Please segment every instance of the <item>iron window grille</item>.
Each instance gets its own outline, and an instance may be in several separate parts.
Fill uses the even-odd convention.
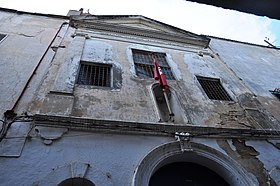
[[[77,84],[84,85],[100,86],[105,87],[111,87],[111,65],[106,64],[102,64],[90,63],[81,62],[80,67],[77,83]]]
[[[197,78],[201,86],[208,97],[210,99],[217,100],[232,101],[232,99],[227,92],[223,87],[219,79],[204,77],[197,76]]]
[[[171,80],[175,80],[175,77],[174,77],[170,67],[169,66],[166,60],[166,54],[162,53],[155,53],[139,50],[132,49],[133,56],[133,60],[135,65],[136,75],[141,77],[152,78],[154,77],[154,60],[153,62],[152,54],[154,55],[157,60],[166,79]]]

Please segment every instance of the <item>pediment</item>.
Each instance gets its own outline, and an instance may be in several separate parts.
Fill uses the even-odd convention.
[[[141,16],[136,16],[138,17],[128,17],[124,19],[112,20],[105,21],[108,23],[119,25],[127,27],[131,27],[141,29],[148,31],[148,30],[162,32],[176,34],[180,34],[179,32],[174,30],[170,28],[166,25],[164,27],[164,25]]]
[[[73,26],[73,23],[75,27],[84,27],[90,29],[111,31],[121,33],[141,36],[144,37],[149,37],[161,39],[178,42],[200,45],[204,47],[207,47],[210,40],[208,38],[177,28],[170,25],[159,22],[152,19],[147,18],[143,16],[100,16],[91,15],[89,16],[74,16],[71,20]]]

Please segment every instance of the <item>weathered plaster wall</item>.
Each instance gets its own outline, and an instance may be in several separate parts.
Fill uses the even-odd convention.
[[[266,111],[255,97],[253,92],[246,85],[238,75],[229,67],[225,61],[209,49],[183,47],[179,49],[165,46],[161,44],[156,45],[152,42],[146,41],[142,44],[137,44],[134,39],[127,39],[120,41],[116,39],[97,38],[103,36],[96,33],[88,32],[84,30],[76,30],[70,27],[62,42],[64,47],[59,48],[50,68],[42,85],[39,89],[37,98],[33,105],[31,111],[36,113],[56,115],[71,115],[81,117],[116,120],[147,122],[159,122],[159,117],[153,96],[151,92],[151,85],[156,82],[151,78],[141,78],[136,76],[131,49],[136,49],[166,53],[168,62],[171,67],[177,81],[169,81],[169,84],[177,94],[180,106],[183,114],[186,119],[184,123],[219,127],[268,129],[269,128],[278,129],[279,122],[271,117],[271,113]],[[81,61],[112,64],[113,69],[113,86],[110,88],[104,88],[80,85],[75,84],[79,63]],[[219,78],[223,86],[234,101],[220,101],[210,100],[204,92],[196,78],[197,75],[206,77]],[[71,53],[76,48],[73,43],[76,37],[85,37],[81,46],[77,46],[82,52],[79,58],[75,57],[75,64],[69,63],[70,58],[66,56]],[[63,87],[64,83],[66,87],[71,85],[71,89],[65,92]],[[71,79],[71,83],[65,83],[62,77]],[[57,87],[61,87],[61,91],[50,87]],[[66,69],[63,64],[69,64]]]
[[[1,55],[0,64],[1,68],[0,75],[0,85],[1,89],[0,100],[1,103],[0,108],[0,112],[1,118],[6,110],[11,109],[19,96],[24,86],[36,65],[44,53],[60,26],[65,20],[40,16],[13,13],[11,12],[1,12],[0,17],[0,34],[7,34],[7,36],[0,44],[0,57]],[[22,111],[26,111],[26,102],[29,102],[31,97],[29,95],[29,100],[25,102],[25,104],[20,106]],[[40,76],[37,76],[37,84],[40,80]],[[31,86],[34,92],[37,87]],[[39,72],[42,76],[43,71]]]
[[[67,68],[60,70],[63,63],[68,63],[66,55],[59,55],[59,52],[70,50],[68,44],[63,45],[66,47],[59,49],[45,77],[44,81],[39,89],[35,100],[32,104],[30,111],[36,113],[39,108],[41,114],[50,114],[59,115],[70,114],[74,116],[84,117],[97,118],[145,122],[157,122],[159,119],[151,91],[151,85],[156,82],[152,79],[144,79],[136,76],[133,62],[131,48],[166,53],[168,62],[172,68],[175,76],[178,80],[182,80],[180,66],[177,64],[183,64],[182,58],[177,57],[183,54],[178,54],[176,50],[152,46],[137,44],[130,42],[123,42],[112,40],[92,38],[87,38],[84,43],[82,56],[80,60],[83,61],[97,63],[104,63],[111,64],[113,68],[113,78],[114,80],[112,88],[104,88],[80,85],[74,84],[73,95],[64,92],[54,91],[51,87],[56,84],[57,80],[61,79],[59,73],[66,74]],[[71,27],[63,41],[68,43],[73,41],[72,35],[76,33]],[[170,81],[170,86],[178,86],[176,81]],[[68,68],[76,70],[78,69],[75,64]],[[76,75],[72,77],[70,73],[71,78],[76,79]]]
[[[177,80],[168,82],[177,95],[182,108],[182,113],[187,119],[185,123],[197,125],[217,127],[264,129],[279,129],[279,122],[272,117],[271,112],[278,120],[279,100],[263,90],[273,89],[275,85],[279,87],[278,65],[274,64],[279,55],[278,51],[270,49],[215,39],[211,44],[211,50],[197,47],[177,45],[173,43],[143,39],[117,34],[106,35],[102,33],[75,29],[66,25],[62,30],[44,59],[37,76],[31,85],[23,99],[24,103],[28,103],[34,93],[34,99],[30,104],[29,111],[31,115],[37,113],[51,115],[74,116],[84,118],[94,118],[104,120],[121,120],[133,122],[158,122],[158,117],[151,90],[154,80],[136,77],[133,63],[131,49],[139,49],[166,53],[168,62]],[[173,136],[167,137],[124,134],[113,134],[105,131],[105,133],[71,131],[66,128],[54,128],[40,127],[23,121],[13,123],[6,138],[1,142],[0,159],[0,184],[7,185],[55,185],[67,178],[84,176],[92,181],[97,185],[131,185],[135,170],[145,156],[158,146],[175,141]],[[0,72],[3,91],[0,96],[3,101],[2,112],[10,108],[19,91],[30,74],[33,68],[62,22],[62,20],[39,18],[28,15],[18,16],[10,13],[6,13],[0,16],[3,23],[11,22],[11,29],[0,25],[0,32],[11,33],[0,45],[1,63],[5,70]],[[191,138],[192,142],[205,145],[222,153],[242,167],[256,185],[280,185],[279,140],[217,139]],[[83,86],[75,84],[79,60],[90,62],[112,64],[114,80],[112,88],[104,88]],[[195,75],[220,78],[223,85],[233,99],[227,102],[209,100],[196,80]],[[21,104],[18,111],[26,111],[25,104]],[[5,55],[13,50],[16,55]],[[244,60],[249,61],[242,70]],[[257,58],[262,60],[261,65],[256,62]],[[257,78],[257,84],[252,83],[253,78]],[[74,48],[78,42],[79,51]],[[22,44],[29,43],[25,45],[18,45],[19,40]],[[265,76],[271,70],[270,76]],[[264,73],[261,68],[266,68]],[[29,132],[30,127],[35,127]],[[102,127],[106,128],[106,122]],[[253,67],[255,72],[250,71]],[[266,67],[266,63],[271,63]]]
[[[112,89],[104,89],[96,87],[95,88],[83,86],[76,86],[75,92],[76,98],[73,113],[74,116],[79,116],[108,119],[124,120],[128,121],[157,122],[159,119],[156,113],[156,109],[151,92],[151,86],[155,81],[152,79],[148,79],[137,77],[135,73],[135,69],[132,57],[131,49],[139,49],[160,52],[165,52],[169,54],[168,61],[170,65],[174,67],[175,75],[180,79],[180,72],[177,65],[172,59],[170,53],[175,51],[160,48],[142,45],[132,44],[128,42],[124,42],[96,39],[86,40],[86,45],[89,49],[85,48],[83,55],[82,60],[101,63],[114,64],[113,68],[119,69],[121,72],[121,85],[117,88],[113,87]]]
[[[219,39],[212,38],[210,46],[213,51],[218,54],[220,58],[236,75],[242,81],[245,86],[249,88],[252,93],[257,96],[257,99],[261,102],[263,107],[267,109],[276,119],[280,120],[280,115],[279,111],[280,105],[279,99],[278,99],[268,91],[273,90],[280,87],[280,73],[279,75],[280,65],[279,60],[280,54],[279,50],[270,48],[241,43]]]
[[[31,138],[26,141],[25,146],[19,158],[0,158],[0,163],[1,185],[32,185],[37,183],[39,185],[56,185],[63,180],[71,177],[71,171],[70,166],[68,169],[64,168],[74,162],[82,162],[90,165],[84,177],[91,179],[97,185],[130,185],[131,183],[134,171],[141,160],[147,153],[158,145],[175,139],[173,138],[141,136],[102,134],[83,132],[76,132],[70,131],[66,133],[60,129],[36,127],[36,132],[34,129],[30,134]],[[53,139],[52,145],[48,145],[48,139]],[[10,177],[15,170],[17,172],[17,176]]]
[[[218,54],[225,64],[229,66],[244,83],[248,88],[258,96],[262,96],[273,97],[268,90],[273,90],[280,86],[279,80],[280,76],[279,72],[280,66],[279,62],[280,52],[279,50],[270,48],[257,46],[235,42],[218,39],[212,39],[210,45],[214,52]]]
[[[167,137],[121,134],[70,131],[65,128],[53,128],[37,126],[30,131],[22,151],[16,159],[2,153],[0,160],[1,167],[0,171],[1,177],[1,185],[56,185],[66,179],[79,175],[86,178],[99,185],[131,185],[134,173],[137,167],[145,157],[154,149],[167,143],[174,143],[176,140],[173,136]],[[264,140],[257,140],[259,141],[236,139],[232,140],[191,138],[191,142],[204,145],[220,152],[230,159],[234,161],[247,172],[247,176],[257,185],[264,185],[268,184],[273,185],[279,184],[279,146],[278,148]],[[9,136],[10,138],[1,146],[4,147],[14,144],[13,136]],[[159,158],[164,156],[164,148],[158,154]],[[191,151],[185,151],[183,155],[187,157]],[[16,170],[17,176],[10,177]],[[268,147],[270,155],[266,156]],[[19,127],[15,124],[12,128]],[[279,144],[279,140],[273,142]],[[179,149],[181,144],[177,142]],[[191,149],[192,145],[187,147]],[[231,173],[224,173],[229,175]]]

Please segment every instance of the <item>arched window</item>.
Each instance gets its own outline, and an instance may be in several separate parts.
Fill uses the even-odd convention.
[[[91,182],[91,181],[84,178],[69,178],[59,183],[58,186],[95,186],[95,184]]]

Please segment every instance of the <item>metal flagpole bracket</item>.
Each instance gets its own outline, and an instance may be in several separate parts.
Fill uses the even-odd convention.
[[[191,141],[191,137],[192,135],[190,133],[186,132],[176,132],[175,135],[175,139],[179,142],[182,153],[188,151],[193,151],[193,149],[192,149],[190,141]]]

